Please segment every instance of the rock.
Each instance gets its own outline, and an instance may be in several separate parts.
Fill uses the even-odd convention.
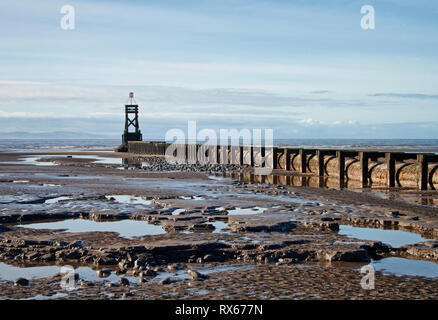
[[[151,269],[148,269],[146,270],[141,273],[144,276],[149,277],[153,277],[157,276],[157,272]]]
[[[134,254],[133,254],[129,253],[127,255],[127,259],[129,262],[133,262],[138,259],[137,258]]]
[[[161,267],[157,266],[152,269],[152,270],[156,272],[162,272],[166,270]]]
[[[18,278],[14,281],[14,285],[17,286],[27,286],[29,285],[29,281],[27,279],[23,278]]]
[[[125,298],[130,297],[134,295],[134,294],[130,292],[125,292],[127,293],[123,293],[122,298],[123,299],[127,299]]]
[[[363,249],[355,249],[351,250],[344,250],[325,252],[321,254],[320,252],[319,254],[320,258],[322,255],[323,259],[322,260],[330,261],[334,261],[357,262],[370,262],[371,260],[369,256],[367,251]]]
[[[207,277],[204,275],[203,275],[200,273],[194,270],[189,269],[188,272],[188,273],[192,280],[203,280]]]
[[[176,271],[181,269],[182,268],[181,265],[177,264],[169,264],[167,267],[168,270],[171,271]]]
[[[64,247],[69,245],[67,242],[63,241],[56,241],[54,244],[54,246],[60,247]]]
[[[215,230],[215,228],[212,224],[204,223],[197,223],[189,227],[189,230],[192,231],[196,232],[197,231],[211,231]]]
[[[117,287],[120,286],[116,283],[110,282],[108,282],[104,285],[107,287]]]
[[[127,270],[128,269],[120,269],[116,271],[116,275],[126,274]]]
[[[100,258],[98,258],[94,260],[94,264],[99,266],[100,265],[105,265],[105,263],[104,259]]]
[[[391,211],[390,214],[390,216],[395,217],[406,216],[406,214],[401,213],[398,211]]]
[[[141,267],[145,267],[146,263],[146,259],[145,258],[141,258],[136,260],[135,260],[134,264],[134,268],[138,268],[137,269]]]
[[[37,252],[33,252],[35,253],[32,253],[27,256],[29,258],[27,259],[33,260],[37,260],[40,256],[41,255]]]
[[[132,267],[133,267],[134,264],[133,263],[126,260],[122,260],[118,265],[120,269],[128,269]]]
[[[88,287],[93,286],[93,283],[88,281],[86,281],[82,279],[80,281],[80,286],[84,287]]]
[[[216,259],[214,255],[210,254],[206,254],[203,258],[204,261],[206,262],[215,261]]]
[[[170,284],[174,282],[171,278],[164,278],[166,279],[162,279],[159,283],[161,285],[165,285]]]
[[[77,240],[70,244],[70,247],[74,247],[83,248],[85,247],[85,243],[81,240]]]
[[[83,254],[84,253],[78,250],[72,250],[66,254],[65,257],[66,259],[73,260],[77,260],[81,258]]]
[[[41,257],[40,259],[43,261],[54,261],[55,259],[55,255],[52,253],[48,253],[42,256]]]
[[[1,224],[0,225],[0,233],[10,231],[11,229]]]
[[[129,280],[123,277],[122,276],[119,280],[119,284],[122,286],[129,286],[130,284]]]
[[[101,269],[103,270],[98,270],[96,271],[96,275],[100,278],[105,278],[110,276],[112,272],[112,270],[110,269]]]

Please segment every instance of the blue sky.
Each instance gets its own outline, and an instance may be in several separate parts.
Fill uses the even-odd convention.
[[[436,138],[438,134],[437,106],[438,100],[438,2],[423,0],[410,1],[402,0],[356,1],[349,0],[265,1],[256,0],[154,1],[61,1],[3,0],[0,5],[0,133],[16,131],[42,132],[59,131],[78,131],[118,137],[123,129],[123,106],[130,91],[134,91],[141,110],[141,128],[145,138],[163,138],[166,131],[172,128],[185,128],[188,120],[196,120],[199,128],[273,128],[275,138]],[[361,30],[361,6],[369,4],[375,7],[376,25],[375,30]],[[60,8],[67,3],[75,7],[75,30],[62,30]]]

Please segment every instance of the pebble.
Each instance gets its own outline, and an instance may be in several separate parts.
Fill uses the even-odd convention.
[[[118,282],[120,282],[118,283],[122,286],[129,286],[130,284],[129,280],[127,278],[121,277]]]
[[[14,285],[17,286],[27,286],[29,285],[29,281],[27,279],[23,278],[18,278],[14,281]]]

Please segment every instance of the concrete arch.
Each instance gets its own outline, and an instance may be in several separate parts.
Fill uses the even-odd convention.
[[[348,181],[349,177],[349,172],[348,172],[351,166],[355,163],[359,162],[359,160],[355,158],[354,158],[350,160],[348,164],[346,164],[345,172],[346,174],[346,178]]]
[[[277,155],[276,161],[277,165],[277,169],[278,168],[285,170],[286,168],[286,157],[285,152],[282,153]]]
[[[400,180],[400,176],[401,174],[403,169],[409,166],[412,166],[416,164],[410,163],[404,163],[397,169],[396,170],[396,182],[398,187],[402,187]]]
[[[429,174],[429,180],[428,178],[429,184],[432,190],[436,190],[436,189],[433,182],[433,177],[435,173],[438,169],[438,165],[434,166],[436,167],[433,167]]]
[[[317,156],[313,154],[312,156],[312,154],[308,157],[309,158],[305,157],[306,161],[306,167],[308,172],[313,172],[311,168],[310,163],[311,159],[316,157]]]
[[[324,171],[327,176],[329,176],[328,165],[328,164],[331,160],[336,159],[336,156],[329,156],[328,159],[327,158],[324,162]]]
[[[373,175],[373,170],[379,166],[386,164],[383,162],[377,162],[373,164],[368,168],[368,180],[370,185],[373,184],[372,173]]]
[[[295,160],[295,158],[297,158],[299,154],[295,153],[294,155],[293,153],[293,157],[291,154],[290,165],[292,170],[293,168],[293,171],[298,171],[294,164]]]

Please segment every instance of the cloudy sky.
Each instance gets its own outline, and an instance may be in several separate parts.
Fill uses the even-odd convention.
[[[205,0],[115,1],[1,0],[0,8],[0,134],[19,131],[34,132],[71,131],[119,137],[124,125],[123,106],[130,91],[134,91],[141,111],[141,129],[145,138],[163,138],[166,131],[172,128],[186,128],[188,120],[196,120],[199,128],[273,128],[275,138],[438,138],[438,2],[425,0],[381,0],[377,1],[337,0]],[[75,30],[61,29],[61,7],[67,4],[75,7]],[[375,7],[375,30],[361,29],[361,8],[364,4]]]

